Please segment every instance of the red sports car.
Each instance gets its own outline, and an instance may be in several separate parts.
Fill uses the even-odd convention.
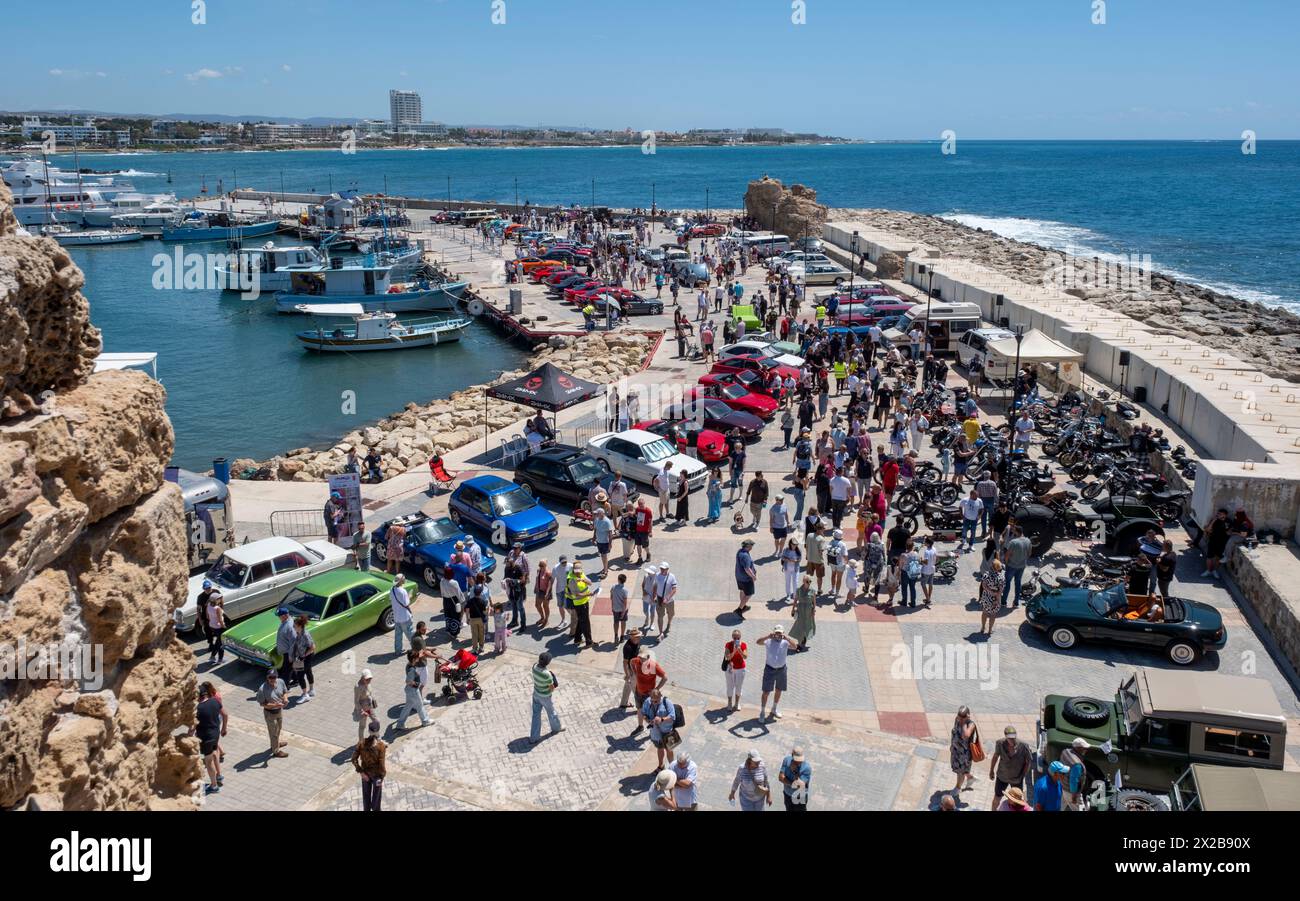
[[[691,227],[689,234],[692,238],[715,237],[720,237],[726,233],[726,228],[722,225],[718,223],[707,223]]]
[[[709,379],[709,384],[739,384],[750,392],[774,398],[779,401],[785,394],[782,384],[774,383],[770,391],[765,381],[765,376],[753,371],[747,370],[735,373],[708,373],[701,378],[701,384],[705,383],[703,379]]]
[[[630,300],[636,296],[629,289],[607,285],[601,285],[596,287],[586,289],[576,294],[573,303],[578,304],[583,304],[589,301],[595,301],[600,295],[610,295],[621,302]]]
[[[576,303],[579,295],[584,292],[592,289],[602,287],[604,283],[597,279],[589,279],[587,280],[578,282],[563,291],[563,297],[564,301],[570,303]]]
[[[738,383],[722,384],[718,383],[715,376],[707,374],[699,379],[700,388],[691,391],[692,398],[696,396],[712,397],[721,400],[734,410],[747,412],[766,420],[773,419],[778,406],[777,401],[768,396],[751,392]]]
[[[658,419],[651,419],[636,423],[633,427],[666,436],[675,428],[677,437],[677,447],[680,452],[689,455],[689,448],[695,448],[697,458],[706,463],[720,462],[728,457],[728,443],[724,435],[714,430],[703,428],[693,421],[674,422]]]
[[[716,361],[710,371],[714,373],[734,373],[744,371],[751,371],[765,375],[774,368],[784,381],[788,375],[798,381],[800,374],[796,368],[782,365],[775,362],[772,358],[757,354],[743,354]]]
[[[536,280],[549,286],[554,286],[570,276],[576,276],[582,274],[578,271],[570,268],[558,266],[550,270],[546,270],[544,275]]]

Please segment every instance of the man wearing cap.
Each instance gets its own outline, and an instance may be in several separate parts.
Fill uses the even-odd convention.
[[[797,471],[806,473],[811,470],[813,458],[813,445],[810,427],[803,427],[794,447],[793,463]]]
[[[344,514],[341,492],[332,491],[324,506],[323,513],[328,540],[332,543],[337,543],[339,526]]]
[[[580,561],[574,561],[566,579],[566,599],[573,612],[573,628],[571,634],[576,645],[585,639],[587,649],[594,647],[591,629],[590,612],[591,606],[590,601],[595,592],[594,586],[584,572]]]
[[[369,668],[363,670],[359,679],[354,688],[354,703],[353,718],[358,724],[358,741],[364,740],[367,733],[368,723],[372,723],[377,727],[379,723],[374,711],[377,706],[371,690],[373,674]]]
[[[1016,728],[1009,725],[1004,728],[1004,738],[995,742],[993,753],[990,760],[990,779],[994,780],[995,786],[991,809],[996,811],[1003,796],[1010,787],[1023,792],[1026,778],[1030,773],[1031,755],[1028,745],[1018,741]]]
[[[1039,811],[1054,812],[1062,810],[1062,803],[1064,791],[1063,786],[1068,781],[1069,767],[1065,764],[1058,760],[1051,763],[1047,771],[1034,782],[1034,810]]]
[[[389,592],[394,624],[394,654],[400,654],[403,650],[403,636],[409,639],[413,637],[413,625],[412,606],[408,591],[405,587],[405,576],[399,572],[394,578],[394,583]]]
[[[619,704],[620,709],[626,709],[631,706],[632,693],[636,683],[636,669],[641,648],[642,633],[640,628],[633,627],[628,633],[622,647],[622,666],[624,678],[623,690]]]
[[[779,704],[782,692],[787,689],[787,656],[790,649],[797,648],[798,643],[786,636],[782,625],[777,624],[770,633],[757,639],[757,644],[765,646],[766,660],[762,680],[762,689],[759,718],[760,722],[767,721],[766,708],[769,694],[774,693],[771,719],[780,719]]]
[[[751,552],[755,542],[751,539],[744,539],[735,557],[734,574],[740,597],[740,603],[734,612],[743,619],[745,614],[748,609],[750,600],[755,593],[756,569]]]
[[[679,750],[673,767],[663,772],[671,772],[675,777],[673,792],[676,809],[680,811],[694,811],[698,809],[698,794],[697,787],[698,769],[696,764],[685,750]]]
[[[536,744],[540,739],[541,713],[543,709],[547,714],[552,735],[564,730],[560,720],[554,709],[554,691],[558,684],[558,678],[548,669],[552,658],[549,653],[544,652],[539,655],[538,662],[532,668],[533,692],[530,737],[530,744]]]
[[[280,738],[283,724],[282,712],[287,703],[287,685],[274,668],[268,668],[264,682],[256,692],[256,699],[264,712],[264,718],[268,732],[271,756],[281,758],[289,756],[283,747],[288,743]]]
[[[676,577],[671,571],[668,561],[662,561],[659,566],[659,571],[654,580],[654,597],[657,620],[661,636],[667,636],[675,613],[675,600],[678,587],[678,581]]]
[[[1063,750],[1058,760],[1069,768],[1065,785],[1065,805],[1069,810],[1083,810],[1083,791],[1086,780],[1086,769],[1083,762],[1083,756],[1091,746],[1084,738],[1075,738],[1070,747]]]
[[[794,746],[790,754],[784,758],[778,777],[783,787],[784,804],[787,811],[807,811],[811,774],[811,766],[806,760],[801,746]]]
[[[280,620],[276,638],[276,651],[281,657],[279,672],[280,681],[287,686],[292,672],[292,656],[297,636],[292,618],[287,608],[281,605],[276,612]]]

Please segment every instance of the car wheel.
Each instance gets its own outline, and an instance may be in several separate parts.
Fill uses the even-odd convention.
[[[422,569],[422,580],[427,587],[432,591],[436,593],[440,590],[440,578],[436,570],[432,565],[426,564]]]
[[[1050,638],[1053,644],[1060,649],[1067,650],[1075,646],[1079,638],[1078,634],[1070,627],[1060,626],[1053,629],[1050,634]]]
[[[530,482],[524,481],[518,482],[518,484],[523,493],[530,497],[536,497],[536,490]]]
[[[1063,718],[1072,725],[1083,728],[1092,728],[1106,724],[1110,720],[1111,714],[1110,706],[1105,702],[1094,698],[1083,696],[1077,696],[1068,699],[1063,706],[1062,711]]]
[[[597,463],[607,474],[611,472],[611,469],[608,461],[603,458],[597,458]]]
[[[1131,812],[1152,811],[1164,812],[1171,810],[1167,799],[1148,792],[1132,789],[1120,789],[1116,791],[1112,810]]]
[[[1187,641],[1175,640],[1166,647],[1165,652],[1168,659],[1176,665],[1187,666],[1196,662],[1200,656],[1200,650],[1193,644]]]
[[[393,611],[390,605],[380,617],[378,623],[379,628],[385,631],[392,631],[395,627],[395,621]]]
[[[449,510],[449,517],[458,527],[462,525],[462,520],[460,512],[456,508],[452,507]]]

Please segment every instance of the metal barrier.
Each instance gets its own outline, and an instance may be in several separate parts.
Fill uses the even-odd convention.
[[[319,508],[309,510],[295,510],[275,511],[270,514],[271,531],[273,536],[296,538],[318,538],[327,537],[323,512]]]

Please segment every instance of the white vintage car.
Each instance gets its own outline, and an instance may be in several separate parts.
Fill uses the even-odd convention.
[[[707,466],[698,460],[678,452],[676,447],[664,437],[645,430],[630,429],[620,432],[610,432],[591,437],[586,446],[586,451],[608,470],[618,471],[642,484],[652,485],[654,479],[665,467],[668,462],[672,463],[672,473],[675,478],[683,471],[687,472],[689,490],[694,490],[703,487],[707,474]]]
[[[208,571],[189,580],[186,604],[173,613],[177,631],[190,631],[195,627],[197,618],[197,600],[205,580],[210,580],[221,593],[227,617],[233,621],[276,605],[297,585],[309,578],[340,567],[346,563],[350,551],[322,540],[303,543],[287,537],[271,537],[227,549]]]

